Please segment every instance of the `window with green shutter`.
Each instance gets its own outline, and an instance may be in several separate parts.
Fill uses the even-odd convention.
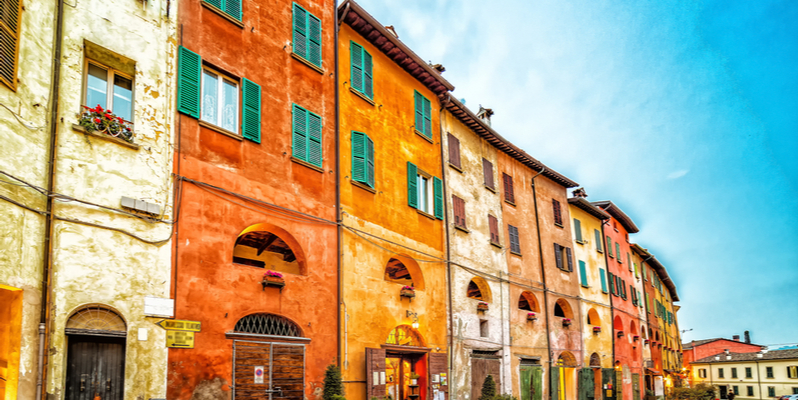
[[[647,293],[645,293],[644,296],[645,309],[648,314],[651,313],[650,303],[649,302]]]
[[[608,293],[607,282],[605,269],[601,268],[599,270],[601,284],[601,288],[603,293]]]
[[[586,266],[585,262],[581,260],[578,261],[579,265],[579,269],[581,285],[585,287],[589,287],[588,281],[587,279]]]
[[[594,231],[595,239],[596,249],[598,253],[603,253],[603,246],[602,239],[600,231],[595,229]]]
[[[612,240],[610,236],[608,236],[606,237],[607,243],[607,247],[609,251],[609,256],[612,258],[614,258],[614,254],[612,244]]]
[[[432,141],[432,131],[431,106],[431,102],[415,89],[414,93],[415,107],[415,130]]]
[[[218,11],[228,15],[237,21],[242,22],[242,0],[203,0],[206,4],[210,5]]]
[[[581,221],[575,218],[573,220],[574,223],[575,237],[576,242],[583,243],[581,228]]]
[[[351,69],[351,88],[364,95],[369,99],[373,99],[372,57],[362,46],[352,40],[350,43]]]
[[[260,131],[261,125],[260,121],[261,99],[261,86],[243,77],[242,82],[242,101],[243,105],[242,116],[242,136],[247,139],[260,144]]]
[[[365,184],[371,188],[375,187],[374,149],[374,142],[363,132],[351,131],[352,157],[352,180]]]
[[[322,120],[320,116],[303,108],[299,105],[293,104],[292,109],[292,129],[293,133],[292,146],[292,156],[297,159],[320,168],[322,167],[322,146],[321,142],[322,130]]]
[[[418,195],[417,180],[418,180],[417,173],[417,166],[410,162],[407,162],[407,177],[408,199],[408,205],[413,208],[418,209],[419,207]]]
[[[609,270],[608,274],[608,278],[609,286],[611,294],[617,296],[616,283],[616,278],[613,273],[612,274]]]
[[[616,254],[617,262],[621,264],[622,262],[620,247],[619,243],[616,243],[615,241]]]
[[[296,3],[293,3],[293,53],[317,67],[322,68],[321,49],[321,20]]]
[[[408,205],[429,215],[433,214],[435,218],[442,220],[444,216],[443,187],[442,180],[418,169],[413,163],[407,161]]]
[[[202,59],[198,54],[193,52],[182,46],[178,47],[178,70],[177,93],[177,105],[178,111],[195,118],[200,118],[201,81],[202,65]]]

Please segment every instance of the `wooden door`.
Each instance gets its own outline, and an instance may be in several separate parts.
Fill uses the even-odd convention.
[[[632,375],[632,384],[633,396],[633,400],[642,400],[640,394],[640,375],[635,373],[633,374]]]
[[[594,400],[595,396],[595,391],[594,372],[593,368],[583,368],[579,370],[578,377],[578,386],[579,394],[578,396],[579,400]]]
[[[500,360],[491,358],[479,358],[473,357],[471,359],[472,365],[471,374],[472,372],[471,389],[471,399],[477,399],[481,396],[481,391],[484,381],[488,375],[492,375],[496,385],[497,393],[501,393],[500,368]]]
[[[367,398],[376,397],[381,398],[386,396],[386,352],[384,349],[376,348],[365,348],[365,356],[367,387]]]
[[[604,386],[603,393],[603,400],[613,400],[615,391],[615,370],[612,368],[602,368],[602,385]]]
[[[520,394],[521,400],[542,400],[542,377],[543,371],[541,366],[521,365],[520,368]]]
[[[98,395],[100,400],[122,400],[124,391],[125,341],[125,337],[79,336],[69,336],[66,391],[65,400],[94,400]]]
[[[551,366],[549,372],[549,380],[550,400],[560,400],[560,367]]]
[[[253,399],[272,400],[282,399],[291,400],[302,400],[304,396],[305,356],[305,346],[301,344],[262,342],[235,340],[234,345],[234,381],[233,396],[234,400],[249,400]]]

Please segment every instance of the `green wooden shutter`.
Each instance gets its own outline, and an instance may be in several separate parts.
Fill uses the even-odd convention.
[[[599,271],[600,271],[600,275],[601,287],[603,293],[608,293],[607,285],[606,280],[606,273],[604,269],[600,268]]]
[[[418,132],[422,133],[424,130],[423,104],[423,96],[419,92],[415,91],[414,93],[415,107],[415,128]]]
[[[423,97],[423,106],[424,128],[424,135],[432,140],[432,127],[431,108],[431,104],[428,99]]]
[[[367,149],[366,147],[367,167],[367,183],[370,187],[375,188],[375,172],[374,149],[374,142],[368,137],[366,137],[366,141]]]
[[[607,248],[609,251],[609,256],[612,258],[614,258],[614,254],[612,245],[612,241],[609,235],[606,237],[607,241]]]
[[[520,400],[532,400],[532,383],[533,367],[520,365]]]
[[[603,253],[603,245],[601,235],[599,230],[594,230],[595,237],[596,249],[598,252]]]
[[[418,200],[417,177],[417,169],[416,165],[412,164],[411,162],[407,162],[408,205],[416,209],[420,208],[419,207]]]
[[[633,272],[634,271],[633,266],[634,263],[631,260],[631,254],[629,253],[627,253],[627,260],[629,271]]]
[[[616,243],[615,241],[616,255],[617,259],[620,264],[622,261],[620,250],[620,248],[619,243]]]
[[[609,270],[608,274],[608,278],[610,290],[611,294],[612,294],[616,295],[615,286],[616,283],[614,275]]]
[[[293,7],[293,52],[302,58],[307,59],[308,50],[307,47],[307,36],[308,38],[307,30],[307,11],[294,2]]]
[[[581,224],[580,220],[574,218],[573,221],[574,221],[575,235],[576,241],[581,242],[582,242]]]
[[[602,368],[602,384],[606,387],[605,385],[610,385],[609,389],[603,390],[603,395],[602,400],[612,400],[614,397],[615,373],[615,370],[612,368]]]
[[[363,47],[353,41],[350,42],[351,74],[351,87],[359,92],[363,92]]]
[[[308,56],[307,60],[311,63],[321,68],[322,67],[321,50],[321,20],[308,12],[308,39],[307,50]]]
[[[437,177],[433,177],[434,206],[434,216],[438,219],[443,219],[443,213],[444,209],[443,202],[443,195],[442,180]]]
[[[308,155],[307,142],[308,131],[307,124],[307,116],[308,112],[300,106],[293,105],[293,113],[292,117],[293,127],[293,142],[292,147],[293,157],[307,162]]]
[[[365,134],[357,131],[351,131],[352,153],[352,179],[357,182],[367,183],[366,158],[366,154],[367,150],[366,141],[367,138]]]
[[[238,21],[242,22],[242,0],[223,0],[224,4],[224,7],[223,11]]]
[[[322,146],[321,142],[322,128],[322,118],[318,115],[308,111],[308,162],[311,164],[321,168],[323,159],[322,154]]]
[[[646,311],[648,314],[651,313],[651,310],[648,296],[646,292],[645,291],[644,298],[644,302]]]
[[[202,70],[202,60],[200,56],[182,46],[179,46],[178,53],[178,70],[177,107],[180,112],[199,119],[200,115],[200,104],[201,96],[200,85]]]
[[[643,308],[644,307],[643,304],[642,292],[637,290],[638,295],[637,297],[639,305],[639,308]]]
[[[534,367],[532,378],[532,389],[533,391],[531,400],[543,400],[543,367]]]
[[[219,9],[220,10],[225,11],[224,4],[224,0],[203,0],[207,3]]]
[[[578,400],[594,400],[594,391],[595,387],[594,376],[594,372],[593,368],[582,368],[578,370]]]
[[[585,287],[588,287],[587,275],[586,270],[586,265],[584,261],[580,260],[578,261],[579,265],[579,269],[581,285]]]
[[[372,56],[368,52],[364,50],[363,53],[363,61],[364,83],[364,93],[368,98],[373,99],[373,63]]]
[[[242,101],[243,105],[242,118],[242,134],[244,138],[260,144],[260,133],[261,87],[257,84],[243,77],[242,82]]]
[[[567,270],[570,272],[574,271],[573,270],[573,260],[572,251],[570,247],[567,247],[566,249],[567,265]]]
[[[558,367],[550,367],[549,381],[550,383],[549,387],[550,391],[550,400],[559,400],[559,388],[560,384],[559,379],[559,372],[560,372]]]
[[[632,304],[635,306],[639,305],[637,303],[636,292],[633,286],[634,285],[630,285],[630,288],[632,300]]]

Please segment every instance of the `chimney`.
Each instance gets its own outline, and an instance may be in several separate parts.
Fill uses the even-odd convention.
[[[750,337],[750,333],[749,331],[745,331],[744,334],[744,342],[748,344],[752,343],[751,342]]]
[[[588,197],[587,193],[585,191],[582,187],[572,191],[573,197],[578,198],[584,198]]]
[[[727,355],[731,354],[730,353],[729,349],[724,349],[725,354]]]
[[[491,117],[494,113],[492,109],[482,107],[481,105],[478,114],[477,112],[477,117],[487,124],[487,125],[491,127]]]
[[[433,64],[429,62],[429,66],[435,70],[441,75],[442,73],[446,71],[446,68],[441,64]]]
[[[397,38],[399,39],[399,36],[396,31],[393,25],[388,25],[390,26],[385,26],[385,30],[386,29],[391,33]]]
[[[740,340],[740,335],[733,335],[732,339],[735,341],[739,342]]]

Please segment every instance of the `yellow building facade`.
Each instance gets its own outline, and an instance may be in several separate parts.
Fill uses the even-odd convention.
[[[798,349],[791,349],[744,353],[738,353],[724,352],[697,360],[690,364],[692,379],[695,384],[703,383],[715,386],[719,398],[723,398],[730,391],[734,392],[735,398],[767,400],[785,395],[798,394]]]

